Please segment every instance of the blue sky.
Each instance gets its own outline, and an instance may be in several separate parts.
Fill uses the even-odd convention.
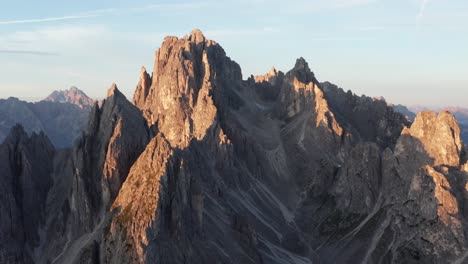
[[[442,106],[449,105],[468,107],[468,0],[333,0],[267,1],[261,0],[215,1],[129,1],[125,0],[81,1],[42,0],[38,1],[3,1],[0,13],[0,99],[12,96],[29,99],[46,97],[53,90],[66,89],[74,84],[93,97],[102,98],[113,81],[130,99],[138,81],[140,67],[144,66],[152,72],[154,53],[165,35],[182,36],[199,27],[207,36],[221,44],[229,56],[242,66],[244,78],[266,72],[273,66],[282,71],[292,68],[297,57],[304,56],[320,81],[330,81],[359,95],[384,96],[388,101],[410,105]]]

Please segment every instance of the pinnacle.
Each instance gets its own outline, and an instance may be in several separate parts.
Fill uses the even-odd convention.
[[[116,84],[114,83],[112,83],[111,87],[108,89],[107,96],[108,97],[114,96],[116,94],[121,92],[118,89]]]
[[[306,60],[302,57],[301,57],[297,59],[294,67],[291,71],[291,73],[297,77],[299,81],[303,82],[304,83],[308,83],[315,80],[314,74],[311,71]]]
[[[277,71],[274,66],[273,66],[268,73],[268,75],[272,76],[276,76],[277,75]]]
[[[296,65],[295,63],[294,69],[299,70],[303,70],[307,72],[311,72],[311,71],[306,60],[302,57],[301,57],[296,60]]]
[[[192,30],[188,37],[188,39],[196,43],[200,43],[205,41],[206,39],[204,35],[200,29],[196,29]]]

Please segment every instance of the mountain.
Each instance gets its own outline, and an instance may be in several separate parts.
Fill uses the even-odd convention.
[[[228,57],[220,44],[205,38],[201,31],[195,30],[183,38],[166,37],[157,52],[152,75],[142,68],[132,103],[112,84],[102,105],[93,105],[87,129],[71,149],[58,151],[43,146],[46,139],[34,140],[6,140],[0,147],[6,158],[0,159],[0,166],[13,169],[2,177],[0,237],[0,259],[12,263],[464,263],[468,259],[466,189],[468,170],[466,154],[460,138],[460,128],[454,116],[447,111],[419,113],[412,123],[383,101],[356,95],[328,82],[320,84],[304,58],[297,59],[292,69],[285,73],[274,69],[264,75],[243,79],[240,66]],[[26,203],[21,198],[26,189],[37,190],[34,213],[28,223],[21,222]],[[19,128],[15,127],[8,138],[29,138]],[[33,179],[44,184],[35,187]]]
[[[433,110],[438,112],[443,111],[448,111],[453,114],[454,114],[461,129],[461,137],[464,143],[468,143],[468,109],[460,107],[444,107],[446,108],[435,109]],[[422,112],[424,111],[428,111],[429,108],[421,107],[423,106],[411,107],[410,109],[405,106],[401,105],[395,105],[389,104],[397,112],[401,113],[406,116],[408,120],[413,121],[416,116],[415,112],[416,113]]]
[[[70,89],[66,90],[56,91],[52,92],[49,96],[44,99],[44,101],[47,101],[61,103],[68,103],[76,105],[82,109],[90,109],[92,108],[94,104],[94,100],[86,95],[83,91],[80,90],[76,87],[72,86]]]
[[[8,134],[11,128],[17,124],[21,124],[26,132],[30,134],[34,132],[38,133],[42,130],[50,139],[56,148],[60,148],[71,147],[75,139],[79,136],[86,125],[88,119],[89,109],[82,109],[75,105],[68,103],[59,103],[46,101],[42,101],[34,103],[29,103],[12,97],[7,99],[0,99],[0,143],[4,140]]]
[[[399,104],[397,105],[390,105],[395,111],[400,113],[404,115],[408,120],[412,122],[415,119],[416,115],[415,113],[409,110],[406,106]]]

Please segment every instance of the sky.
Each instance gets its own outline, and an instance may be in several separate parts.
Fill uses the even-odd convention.
[[[319,81],[329,81],[359,95],[382,96],[390,103],[410,105],[468,107],[468,0],[278,0],[154,1],[104,0],[60,1],[56,0],[26,1],[0,0],[0,98],[17,97],[28,100],[36,100],[46,97],[52,90],[63,90],[75,85],[94,98],[103,98],[113,81],[130,100],[138,81],[141,66],[145,66],[150,73],[153,69],[154,54],[166,35],[183,36],[196,28],[201,29],[207,38],[215,40],[224,48],[228,56],[241,65],[244,79],[250,76],[266,73],[271,67],[286,72],[294,66],[296,58],[305,57]]]

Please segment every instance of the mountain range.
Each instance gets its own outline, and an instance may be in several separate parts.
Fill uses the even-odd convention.
[[[17,124],[21,124],[26,132],[30,134],[34,132],[44,132],[51,141],[55,147],[60,148],[72,147],[73,141],[79,137],[86,126],[88,120],[88,116],[94,103],[93,99],[90,98],[83,92],[74,86],[68,90],[60,91],[55,91],[44,100],[34,103],[27,102],[11,97],[7,99],[0,99],[0,142],[3,142],[10,130]]]
[[[44,133],[27,134],[21,125],[14,126],[0,148],[0,263],[305,263],[466,263],[468,259],[468,195],[466,187],[468,180],[467,158],[456,119],[450,112],[419,112],[412,122],[383,101],[346,91],[329,82],[320,83],[304,58],[298,58],[287,73],[271,69],[267,74],[243,79],[240,66],[229,58],[217,42],[205,38],[201,31],[195,30],[183,37],[166,37],[157,52],[152,73],[143,68],[131,103],[113,83],[104,101],[91,107],[87,128],[70,149],[56,149]]]

